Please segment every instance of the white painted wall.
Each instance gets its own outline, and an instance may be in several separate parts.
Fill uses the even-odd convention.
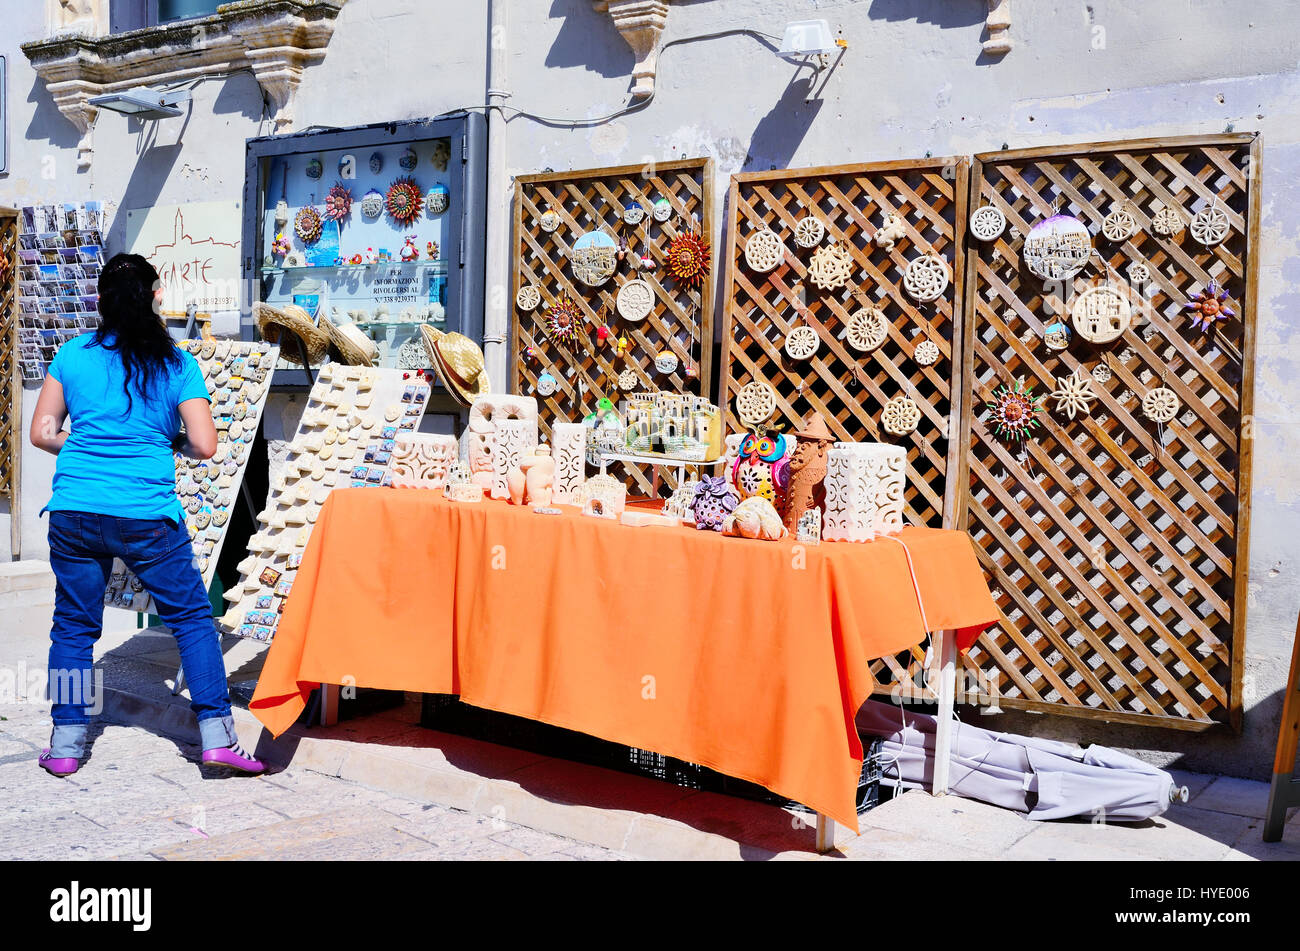
[[[717,160],[718,227],[731,172],[984,151],[1000,148],[1146,136],[1257,130],[1262,134],[1264,189],[1257,384],[1257,434],[1247,665],[1247,715],[1244,735],[1192,736],[1164,730],[1108,727],[1073,720],[1009,714],[992,722],[1001,728],[1105,741],[1165,762],[1259,777],[1267,774],[1295,619],[1300,520],[1297,336],[1300,327],[1300,76],[1296,67],[1300,6],[1285,0],[1148,0],[1139,4],[1107,0],[1012,0],[1014,51],[997,61],[980,53],[985,0],[677,0],[671,7],[665,43],[744,27],[780,35],[786,20],[824,16],[851,44],[819,100],[806,104],[807,84],[753,36],[736,35],[672,45],[660,57],[658,96],[648,107],[608,123],[582,128],[518,117],[508,123],[508,169],[514,174],[710,154]],[[261,133],[261,94],[248,74],[198,87],[191,118],[159,125],[153,143],[119,116],[101,116],[92,171],[76,174],[76,130],[61,117],[16,46],[43,33],[43,4],[0,0],[6,28],[0,50],[9,54],[14,173],[0,180],[0,204],[93,197],[127,206],[240,197],[244,138]],[[488,4],[471,0],[348,0],[324,63],[309,69],[298,97],[298,126],[351,124],[426,116],[485,102]],[[624,106],[633,56],[608,19],[593,12],[590,0],[512,0],[507,48],[513,107],[565,120],[600,117]],[[24,491],[29,518],[45,502],[49,472],[27,454]],[[24,520],[29,554],[40,556],[42,526]],[[280,407],[284,430],[291,432],[296,408]]]

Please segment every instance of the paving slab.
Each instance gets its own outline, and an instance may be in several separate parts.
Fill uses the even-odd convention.
[[[1204,810],[1184,809],[1138,824],[1100,823],[1077,821],[1038,823],[1034,831],[1006,852],[1008,859],[1109,860],[1216,861],[1224,859],[1250,823],[1248,818]]]
[[[869,835],[872,828],[908,833],[924,830],[928,838],[964,849],[982,853],[1003,854],[1035,829],[1036,824],[1014,812],[979,802],[952,796],[934,797],[920,791],[912,791],[882,804],[864,814],[859,820],[863,835]]]
[[[1188,805],[1192,807],[1263,819],[1266,815],[1269,790],[1269,783],[1226,777],[1216,777],[1200,792],[1192,796]]]

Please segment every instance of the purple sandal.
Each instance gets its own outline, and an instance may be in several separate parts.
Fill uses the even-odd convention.
[[[264,773],[265,767],[263,763],[241,749],[238,742],[229,747],[216,748],[203,751],[202,756],[202,764],[224,767],[251,775]]]

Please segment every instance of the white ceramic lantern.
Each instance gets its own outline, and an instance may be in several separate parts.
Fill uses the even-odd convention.
[[[822,534],[824,541],[871,541],[876,535],[897,533],[902,527],[902,512],[906,480],[906,452],[903,447],[877,443],[835,443],[828,455],[828,470],[826,480],[826,505]]]
[[[556,473],[552,501],[556,504],[577,504],[579,491],[585,479],[585,453],[587,429],[584,423],[562,422],[552,426],[551,442],[556,463]]]

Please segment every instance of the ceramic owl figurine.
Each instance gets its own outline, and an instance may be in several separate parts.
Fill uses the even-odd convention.
[[[790,475],[789,458],[794,447],[794,440],[780,434],[748,433],[741,440],[731,471],[731,480],[741,499],[758,496],[766,499],[779,509],[783,506]]]
[[[695,493],[691,507],[697,529],[707,529],[720,532],[727,517],[741,501],[735,488],[728,484],[724,476],[709,476],[702,479]]]

